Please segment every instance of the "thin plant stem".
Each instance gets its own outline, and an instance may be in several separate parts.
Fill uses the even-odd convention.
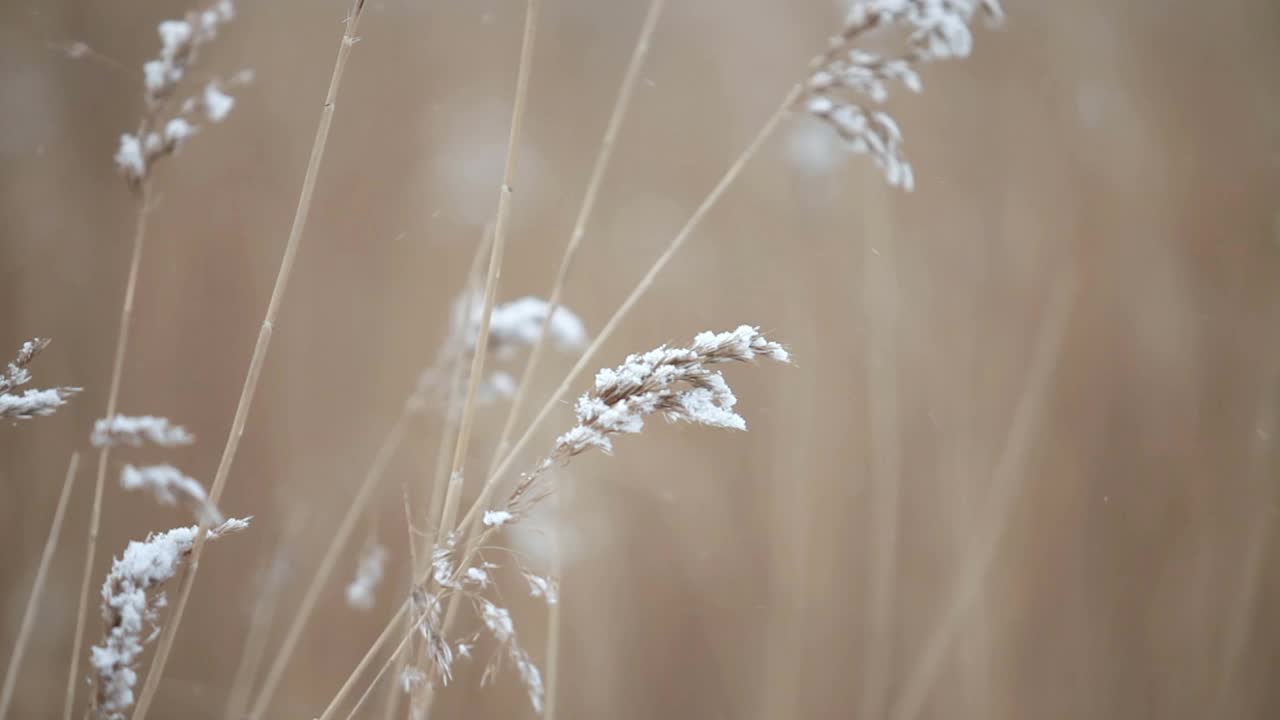
[[[111,419],[116,413],[133,312],[139,273],[149,219],[152,211],[151,202],[150,181],[144,178],[137,187],[138,205],[130,263],[117,333],[117,339],[108,394],[106,417]],[[64,720],[71,720],[79,671],[79,663],[87,617],[89,592],[95,559],[97,540],[100,531],[101,509],[110,449],[105,445],[99,451],[85,557],[65,700],[63,716]]]
[[[557,691],[560,663],[562,604],[565,593],[559,592],[555,602],[548,602],[547,632],[545,657],[544,690],[545,703],[543,716],[544,720],[554,720],[557,712]],[[551,525],[548,534],[550,563],[549,574],[563,587],[563,554],[562,521],[564,516],[563,505],[564,498],[557,493],[547,499],[550,503]]]
[[[546,345],[551,322],[560,305],[565,284],[583,239],[616,144],[617,138],[631,101],[650,47],[650,42],[666,0],[652,0],[623,78],[584,193],[583,199],[549,296],[547,313],[537,338],[531,350],[509,409],[486,476],[491,473],[508,448],[515,424],[519,417]],[[551,720],[555,712],[555,697],[554,692],[558,660],[560,607],[558,602],[549,604],[546,668],[547,701],[544,717]],[[553,568],[559,564],[557,540],[553,540]],[[558,569],[552,569],[552,577],[558,577]]]
[[[268,572],[267,586],[260,596],[255,606],[244,648],[238,663],[223,720],[240,720],[245,717],[244,711],[249,702],[251,692],[265,653],[270,628],[284,584],[281,567],[284,555],[278,554]]]
[[[963,624],[989,573],[1001,541],[1010,523],[1016,501],[1024,484],[1025,469],[1034,441],[1033,434],[1039,420],[1067,331],[1076,293],[1076,281],[1072,276],[1060,281],[1054,289],[1040,329],[1024,389],[1017,402],[1003,448],[997,462],[981,520],[981,528],[967,550],[962,572],[952,598],[905,679],[905,684],[900,698],[888,716],[894,720],[913,720],[920,715],[942,667],[942,663]]]
[[[501,477],[509,470],[518,454],[523,451],[542,422],[559,403],[571,384],[592,359],[629,311],[652,285],[655,278],[689,237],[700,222],[778,127],[802,93],[802,86],[796,85],[789,92],[752,141],[743,151],[682,229],[675,237],[584,353],[493,473],[488,477],[477,499],[457,527],[469,527],[489,500]],[[363,673],[391,634],[396,624],[409,608],[409,601],[405,600],[382,634],[374,642],[331,703],[330,710],[336,707],[350,691],[356,677]],[[474,558],[485,532],[468,545],[460,567],[466,567]],[[449,610],[457,610],[456,594],[451,600]],[[446,632],[450,620],[456,613],[447,613],[445,622]],[[332,713],[328,712],[321,720],[330,720]],[[429,579],[423,575],[421,582]]]
[[[406,599],[381,633],[352,672],[348,677],[318,720],[333,720],[337,709],[354,688],[356,682],[365,672],[376,656],[377,652],[395,632],[400,625],[402,620],[407,617],[410,607],[410,600]],[[412,635],[412,626],[402,637],[401,646],[405,644]]]
[[[444,545],[455,526],[464,484],[463,470],[477,404],[476,399],[482,377],[490,330],[491,318],[505,246],[512,190],[524,117],[526,109],[539,10],[539,0],[528,0],[503,177],[500,189],[479,331],[472,358],[466,397],[458,427],[454,451],[436,538],[436,546]],[[415,703],[424,715],[428,712],[435,695],[435,682],[428,681],[415,697]]]
[[[459,426],[437,539],[437,543],[442,545],[454,526],[461,499],[463,483],[463,469],[477,406],[476,399],[481,381],[489,337],[491,318],[505,246],[510,212],[512,188],[517,163],[520,138],[526,110],[540,0],[528,0],[503,178],[499,191],[498,207],[484,296],[480,327],[472,361],[466,397]]]
[[[265,361],[276,320],[286,292],[310,209],[336,106],[336,100],[350,52],[357,41],[355,33],[366,0],[355,0],[346,20],[345,27],[318,124],[292,225],[270,299],[253,352],[224,450],[209,493],[210,501],[216,506],[220,500],[245,427]],[[207,537],[207,528],[202,526],[196,538],[183,577],[180,591],[160,638],[133,720],[144,720],[156,691],[192,590]]]
[[[376,674],[364,692],[357,701],[347,716],[347,720],[354,720],[382,678],[403,654],[413,634],[409,633],[404,636],[399,645],[395,648]],[[392,688],[394,693],[395,685],[393,681]]]
[[[64,482],[34,580],[32,591],[27,604],[6,672],[3,687],[0,691],[0,720],[5,718],[13,697],[16,681],[26,647],[33,629],[50,563],[56,550],[73,482],[79,464],[79,453],[73,452],[70,459]]]
[[[894,607],[897,561],[901,449],[898,402],[897,348],[899,291],[895,242],[888,216],[893,204],[887,190],[877,184],[869,208],[864,216],[864,301],[868,322],[868,409],[870,422],[871,474],[877,505],[871,525],[871,578],[868,583],[866,662],[862,678],[858,717],[880,717],[893,660]]]
[[[516,391],[513,397],[489,470],[506,454],[515,424],[519,417],[533,377],[546,345],[552,319],[560,306],[564,287],[582,241],[615,146],[617,137],[631,101],[650,47],[650,41],[666,0],[652,0],[623,79],[590,176],[577,217],[549,295],[547,313],[537,338],[531,350]]]
[[[409,395],[370,464],[355,495],[349,503],[317,570],[313,574],[302,599],[294,611],[290,625],[249,713],[248,718],[258,718],[264,715],[280,683],[322,592],[331,578],[339,558],[347,546],[359,520],[380,487],[392,460],[405,440],[410,425],[422,401],[415,391]]]
[[[259,693],[248,714],[247,718],[259,718],[263,717],[280,683],[318,601],[325,588],[365,509],[382,483],[386,470],[405,437],[410,423],[414,416],[413,403],[411,399],[404,406],[374,458],[332,537],[319,566],[311,576],[310,582],[301,600],[292,614],[292,619],[281,646],[268,670]]]

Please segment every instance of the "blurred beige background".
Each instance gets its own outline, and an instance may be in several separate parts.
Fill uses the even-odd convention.
[[[975,58],[927,68],[924,95],[893,98],[920,187],[908,196],[885,189],[867,158],[842,155],[818,125],[796,116],[759,156],[606,349],[599,364],[701,331],[755,323],[793,348],[797,366],[729,369],[750,434],[655,424],[609,457],[583,456],[564,471],[568,539],[561,702],[562,718],[1263,718],[1280,716],[1280,571],[1276,434],[1280,386],[1280,6],[1268,1],[1010,2],[1004,30],[979,33]],[[257,517],[251,533],[210,548],[153,717],[219,718],[266,569],[281,552],[290,568],[270,646],[418,372],[433,360],[480,229],[496,205],[524,3],[372,1],[344,86],[307,234],[223,509]],[[0,27],[0,355],[38,334],[55,340],[33,367],[36,385],[79,384],[87,389],[58,415],[0,427],[0,649],[12,646],[68,458],[103,412],[134,208],[109,158],[141,111],[139,66],[157,51],[156,24],[187,9],[185,3],[4,0]],[[286,235],[347,3],[249,2],[200,62],[201,73],[257,72],[226,124],[206,129],[157,172],[158,204],[145,255],[121,411],[170,416],[200,438],[190,450],[120,453],[118,459],[168,459],[206,482],[213,475]],[[839,24],[838,2],[670,2],[566,299],[596,331]],[[646,3],[545,0],[501,300],[547,292]],[[302,718],[318,714],[400,600],[407,580],[399,485],[429,474],[440,420],[421,421],[302,645],[272,715]],[[86,454],[13,716],[50,718],[61,708],[95,458]],[[187,521],[185,516],[109,486],[94,587],[128,540]],[[475,666],[445,692],[438,717],[529,717],[527,701],[512,674],[481,691]],[[393,573],[370,614],[347,608],[341,592],[370,533],[393,546]],[[513,598],[524,641],[541,657],[543,610]],[[485,463],[506,406],[484,409],[471,464]],[[80,40],[121,65],[70,60],[55,47]],[[540,382],[539,404],[572,359],[553,355]],[[534,566],[544,561],[540,535],[515,539]],[[568,406],[544,427],[545,444],[573,421]]]

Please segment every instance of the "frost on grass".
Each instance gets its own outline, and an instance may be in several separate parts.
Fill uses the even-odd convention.
[[[632,354],[617,368],[600,370],[596,375],[594,391],[582,395],[576,405],[578,424],[557,440],[555,456],[569,457],[593,448],[612,452],[612,437],[618,434],[641,432],[646,416],[661,412],[669,421],[683,421],[715,427],[746,430],[745,420],[734,410],[737,399],[720,372],[708,367],[727,362],[748,362],[760,357],[789,363],[789,354],[783,346],[768,340],[754,327],[743,325],[733,331],[720,333],[704,332],[695,337],[689,348],[671,348],[662,346],[642,354]]]
[[[15,419],[27,419],[37,416],[51,415],[71,397],[82,390],[77,387],[58,387],[43,389],[29,389],[21,393],[11,392],[32,380],[28,366],[37,355],[46,348],[51,340],[43,338],[36,338],[24,343],[20,348],[16,357],[0,375],[0,418]]]
[[[91,649],[90,663],[96,688],[93,703],[93,716],[99,720],[123,720],[135,699],[134,690],[137,680],[136,664],[146,644],[155,638],[159,630],[159,613],[166,603],[164,594],[155,590],[174,576],[191,550],[199,531],[198,525],[150,535],[145,541],[131,541],[121,556],[113,561],[112,568],[102,587],[102,613],[105,631],[102,642]],[[208,540],[214,540],[248,528],[249,519],[231,519],[208,531]]]
[[[97,448],[127,445],[137,447],[149,444],[160,447],[171,447],[188,445],[194,442],[194,437],[184,428],[162,417],[150,416],[134,416],[116,415],[112,417],[97,420],[91,438],[92,445]]]
[[[514,666],[536,712],[541,712],[545,695],[540,670],[519,643],[511,612],[480,594],[494,588],[493,565],[477,559],[492,533],[519,522],[549,491],[536,485],[557,460],[564,461],[593,448],[611,452],[614,435],[642,431],[646,417],[661,412],[668,420],[745,430],[745,420],[734,410],[737,400],[716,365],[764,358],[785,363],[791,360],[785,347],[764,337],[757,328],[744,325],[732,331],[699,333],[686,348],[663,347],[627,357],[623,365],[597,373],[594,389],[580,398],[577,405],[578,424],[558,439],[552,451],[522,477],[502,508],[483,511],[481,532],[461,544],[457,530],[432,552],[431,587],[439,589],[438,597],[424,588],[415,589],[414,602],[431,657],[440,674],[446,678],[455,654],[432,620],[442,597],[461,592],[470,599],[485,630],[495,639],[499,648],[483,674],[482,683],[491,682],[507,661]],[[531,596],[555,605],[560,600],[557,579],[520,569]]]
[[[158,502],[167,505],[175,505],[181,500],[194,514],[198,522],[206,526],[216,525],[222,522],[222,515],[209,499],[203,485],[171,465],[155,465],[138,468],[132,465],[126,465],[121,472],[121,486],[127,490],[149,490]]]
[[[118,171],[136,188],[149,176],[152,167],[159,158],[172,154],[200,130],[199,120],[217,124],[226,118],[234,105],[234,98],[225,91],[229,88],[247,82],[252,76],[244,72],[238,73],[226,81],[215,78],[207,82],[201,92],[187,97],[178,104],[174,100],[204,46],[216,38],[220,29],[236,17],[232,0],[218,0],[203,9],[190,12],[181,18],[162,21],[156,26],[161,46],[158,56],[145,62],[142,67],[144,101],[147,109],[138,132],[121,134],[114,158]]]
[[[867,103],[882,104],[888,99],[890,85],[900,84],[913,92],[921,92],[922,86],[916,67],[933,61],[965,58],[972,52],[973,38],[970,26],[980,16],[993,23],[1004,17],[998,0],[858,0],[853,3],[841,32],[831,39],[830,49],[814,62],[814,69],[806,81],[805,109],[834,129],[852,152],[869,155],[892,186],[910,190],[914,188],[914,173],[902,150],[902,136],[896,121],[887,113],[871,109]],[[897,29],[905,33],[906,50],[898,55],[884,55],[858,46],[869,34],[882,29]]]
[[[358,562],[356,575],[346,589],[346,600],[348,605],[356,609],[366,611],[374,606],[376,599],[376,591],[384,576],[387,557],[387,548],[380,544],[372,544],[363,551]]]

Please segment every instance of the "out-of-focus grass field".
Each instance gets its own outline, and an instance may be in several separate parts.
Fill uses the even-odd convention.
[[[616,457],[583,456],[562,472],[568,549],[560,701],[562,718],[1165,718],[1266,718],[1280,715],[1274,672],[1280,653],[1280,423],[1280,8],[1269,0],[1010,1],[1003,31],[979,31],[973,59],[926,68],[924,94],[893,97],[919,183],[912,195],[886,189],[867,158],[839,154],[821,126],[797,116],[755,161],[600,357],[603,367],[636,350],[750,322],[791,345],[797,366],[730,369],[749,435],[657,424],[619,442]],[[219,718],[264,572],[282,546],[289,569],[279,617],[289,612],[417,373],[434,359],[473,250],[496,203],[523,17],[523,2],[371,2],[347,76],[306,237],[223,509],[257,517],[251,532],[210,547],[152,718]],[[135,207],[110,157],[141,111],[141,64],[158,50],[155,24],[186,9],[184,3],[8,0],[0,10],[0,356],[34,335],[55,339],[33,368],[36,385],[83,385],[86,391],[55,416],[0,426],[0,647],[8,658],[69,456],[103,412]],[[158,202],[144,260],[121,412],[165,415],[193,430],[199,443],[182,451],[117,453],[123,459],[167,459],[207,483],[215,469],[288,229],[346,7],[343,1],[240,3],[239,16],[200,60],[201,72],[256,71],[226,124],[207,128],[157,171]],[[566,299],[597,331],[840,23],[835,2],[669,3]],[[501,300],[547,292],[646,4],[547,0],[540,29]],[[304,639],[271,716],[316,716],[404,596],[408,577],[400,483],[424,495],[440,425],[436,415],[420,424]],[[12,717],[53,717],[61,707],[92,488],[92,454],[85,456]],[[108,486],[94,587],[128,540],[187,521],[185,515]],[[514,677],[480,691],[478,662],[445,691],[439,717],[524,717],[531,713]],[[341,593],[368,533],[392,546],[393,571],[372,613],[348,609]],[[526,645],[540,658],[544,612],[516,586],[507,592]],[[483,410],[470,464],[485,466],[506,407]],[[81,40],[120,65],[70,60],[51,47]],[[545,563],[545,537],[527,533],[515,542],[535,569]],[[550,354],[536,405],[572,362]],[[542,448],[573,421],[568,405],[544,427]],[[927,654],[946,622],[956,631],[944,653]]]

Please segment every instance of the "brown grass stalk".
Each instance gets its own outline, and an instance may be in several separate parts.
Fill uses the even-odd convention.
[[[149,219],[152,211],[150,180],[145,178],[137,184],[138,207],[132,244],[130,263],[117,333],[117,339],[108,393],[106,417],[111,419],[116,413],[134,307],[139,271]],[[97,540],[100,529],[102,501],[110,452],[110,448],[104,445],[99,451],[85,557],[65,700],[63,716],[64,720],[71,720],[78,680],[80,658],[88,609],[88,600],[95,559]]]
[[[489,266],[485,286],[480,327],[472,361],[466,397],[458,430],[448,484],[442,510],[437,542],[442,543],[453,528],[460,502],[463,483],[463,471],[477,405],[476,400],[482,376],[490,329],[490,323],[505,246],[510,212],[512,188],[519,152],[519,144],[526,108],[539,9],[539,0],[528,0],[521,49],[503,178],[500,188]]]
[[[0,691],[0,720],[4,720],[12,700],[25,649],[35,625],[35,621],[50,564],[57,547],[74,477],[78,468],[79,456],[78,452],[72,452],[64,482],[46,540],[30,594],[6,671],[3,687]]]
[[[895,244],[889,214],[892,203],[890,192],[875,179],[864,217],[864,299],[868,325],[868,351],[867,374],[872,486],[877,505],[871,523],[871,576],[868,581],[867,628],[869,635],[865,649],[858,717],[881,717],[893,661],[894,609],[899,531],[901,446],[898,401],[897,349],[899,289]]]
[[[997,462],[976,534],[967,550],[957,588],[907,676],[900,698],[888,716],[894,720],[913,720],[920,715],[943,666],[943,661],[987,579],[1001,541],[1011,521],[1016,502],[1024,485],[1025,469],[1034,441],[1034,434],[1061,353],[1077,291],[1075,277],[1068,277],[1059,281],[1053,290],[1038,336],[1024,390],[1019,397],[1003,448]]]
[[[314,139],[295,214],[264,319],[253,352],[224,450],[209,495],[213,505],[219,503],[246,424],[269,347],[275,322],[287,288],[308,216],[319,172],[325,152],[342,78],[352,48],[358,40],[355,34],[365,4],[364,0],[355,0],[348,16]],[[194,584],[207,535],[207,528],[201,527],[185,570],[180,591],[161,636],[133,719],[144,720],[159,683]]]
[[[284,586],[282,562],[286,557],[282,548],[267,569],[266,586],[258,595],[251,618],[244,647],[237,665],[224,714],[224,720],[241,720],[246,717],[245,712],[262,661],[265,657],[266,643],[270,636],[269,632]]]

